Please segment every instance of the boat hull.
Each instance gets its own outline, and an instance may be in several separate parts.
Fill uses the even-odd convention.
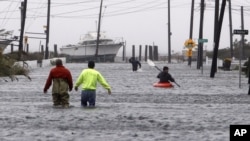
[[[113,54],[106,54],[104,55],[100,55],[94,56],[96,55],[84,56],[66,56],[66,61],[67,63],[80,62],[78,63],[82,62],[86,62],[92,60],[96,62],[114,62],[115,60],[115,56],[117,55]]]
[[[96,45],[73,45],[65,47],[63,47],[60,49],[61,53],[66,55],[66,62],[85,62],[91,60],[93,60],[97,62],[114,62],[117,53],[122,46],[122,43],[116,43],[118,44],[113,44],[99,45],[98,52],[96,56]]]

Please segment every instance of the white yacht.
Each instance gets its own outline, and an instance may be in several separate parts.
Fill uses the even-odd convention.
[[[84,62],[90,60],[94,60],[98,62],[114,62],[116,54],[123,45],[122,39],[118,39],[114,40],[106,37],[106,36],[105,32],[100,32],[99,40],[99,44],[97,53],[96,54],[97,44],[97,32],[88,32],[88,33],[80,38],[80,42],[78,44],[74,45],[67,45],[60,48],[60,53],[63,54],[67,55],[66,60],[68,62]]]

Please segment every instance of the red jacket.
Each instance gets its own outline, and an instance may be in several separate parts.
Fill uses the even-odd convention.
[[[61,78],[66,80],[68,84],[69,88],[70,92],[71,91],[73,87],[73,83],[72,76],[69,70],[64,67],[65,66],[59,65],[52,69],[51,70],[46,82],[44,89],[44,91],[47,91],[51,85],[52,84],[52,80],[57,78]]]

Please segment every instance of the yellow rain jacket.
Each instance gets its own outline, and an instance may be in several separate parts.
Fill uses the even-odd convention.
[[[82,83],[82,89],[85,90],[96,90],[97,82],[98,81],[105,89],[109,90],[111,89],[110,85],[106,82],[105,78],[101,75],[101,73],[94,69],[88,68],[89,69],[84,69],[79,76],[76,82],[76,87],[80,86]]]

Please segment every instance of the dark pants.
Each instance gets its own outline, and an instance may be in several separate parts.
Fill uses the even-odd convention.
[[[69,94],[68,93],[64,93],[60,94],[58,93],[54,93],[52,94],[54,106],[62,105],[63,106],[69,106]]]
[[[88,106],[87,104],[88,102],[90,107],[94,107],[95,106],[96,96],[96,91],[94,90],[83,90],[81,93],[81,105],[84,107]]]
[[[133,66],[132,69],[132,71],[137,71],[138,67],[137,66]]]
[[[138,64],[136,63],[132,63],[132,71],[137,71],[138,69]]]

